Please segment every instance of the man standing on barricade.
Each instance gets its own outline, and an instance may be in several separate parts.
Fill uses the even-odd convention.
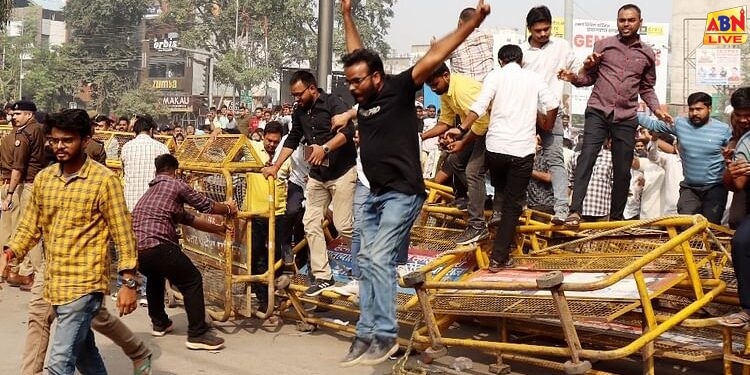
[[[6,244],[12,237],[20,223],[21,216],[28,206],[31,196],[32,186],[35,176],[46,166],[45,149],[45,138],[43,126],[36,121],[34,115],[37,109],[34,103],[29,101],[18,101],[11,108],[13,131],[4,137],[0,145],[0,171],[2,175],[3,185],[1,190],[2,200],[0,219],[0,244]],[[27,257],[19,264],[22,259],[14,260],[9,270],[3,270],[3,276],[10,286],[19,286],[28,291],[33,283],[34,270],[39,268],[42,256],[41,243],[32,248]]]
[[[348,54],[342,58],[346,78],[351,94],[359,104],[357,112],[361,156],[363,169],[370,183],[370,193],[362,207],[361,249],[357,260],[362,273],[360,283],[360,316],[357,323],[356,334],[348,353],[340,362],[341,367],[359,364],[374,365],[381,363],[398,350],[397,336],[398,332],[395,303],[397,280],[395,266],[398,250],[410,233],[411,226],[418,215],[425,198],[425,189],[420,166],[420,154],[417,129],[418,123],[414,111],[414,96],[431,74],[489,14],[491,8],[480,0],[473,17],[447,36],[433,43],[429,51],[411,68],[397,75],[386,75],[381,58],[374,52],[363,47],[353,19],[350,0],[341,0],[347,50]]]
[[[304,294],[308,296],[317,296],[323,291],[334,287],[335,283],[329,261],[322,224],[329,206],[332,202],[333,216],[333,223],[340,236],[351,239],[353,216],[352,212],[354,192],[356,184],[356,150],[353,139],[355,130],[351,122],[339,132],[331,131],[331,118],[348,110],[346,104],[337,96],[325,93],[317,87],[316,79],[311,73],[304,71],[296,71],[289,82],[292,95],[298,104],[292,116],[292,128],[277,159],[274,164],[263,169],[264,175],[277,177],[279,169],[299,145],[303,137],[309,142],[305,155],[311,168],[307,185],[306,208],[303,218],[305,232],[310,252],[310,264],[314,281]]]
[[[579,68],[572,49],[568,41],[551,36],[552,18],[550,11],[546,6],[537,6],[528,11],[526,22],[530,37],[521,45],[523,53],[523,68],[534,71],[543,77],[551,92],[561,100],[563,96],[563,82],[557,78],[557,74],[562,68],[574,71]],[[563,135],[564,131],[562,117],[564,113],[560,110],[551,130],[538,130],[542,141],[543,153],[548,163],[554,197],[554,212],[552,220],[553,224],[563,224],[569,213],[568,200],[568,177],[563,155]],[[560,108],[564,107],[561,101]]]
[[[585,114],[583,145],[578,159],[569,214],[565,221],[566,226],[577,227],[581,221],[581,210],[595,162],[605,140],[609,136],[612,140],[613,177],[610,220],[622,220],[629,189],[631,168],[637,123],[636,113],[639,95],[658,118],[667,122],[672,122],[671,116],[660,108],[659,101],[654,90],[656,80],[655,55],[652,49],[640,39],[639,32],[642,21],[640,8],[632,4],[625,4],[618,10],[617,21],[618,35],[605,38],[595,42],[592,54],[586,58],[581,69],[577,73],[568,69],[562,69],[558,74],[558,78],[571,82],[575,87],[593,86]]]

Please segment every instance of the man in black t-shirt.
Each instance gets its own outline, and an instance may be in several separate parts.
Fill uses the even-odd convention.
[[[340,362],[340,366],[352,366],[358,364],[375,365],[384,361],[398,350],[397,336],[398,328],[395,305],[397,282],[395,260],[400,244],[408,238],[411,226],[419,213],[425,198],[425,189],[421,171],[418,132],[418,120],[414,114],[414,96],[434,69],[484,20],[491,9],[480,0],[475,17],[432,45],[429,51],[411,68],[395,76],[385,75],[382,61],[376,52],[363,48],[351,11],[351,0],[341,0],[347,50],[349,54],[343,57],[344,72],[350,92],[359,105],[357,115],[360,140],[360,155],[364,172],[370,183],[370,193],[362,207],[361,246],[357,261],[361,271],[359,300],[361,313],[357,325],[355,338],[347,354]]]

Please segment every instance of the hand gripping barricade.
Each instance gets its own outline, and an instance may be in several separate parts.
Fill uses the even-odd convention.
[[[265,180],[260,171],[264,165],[247,137],[243,135],[220,135],[216,137],[202,136],[188,136],[174,154],[179,159],[181,176],[190,186],[217,201],[224,201],[231,198],[237,202],[239,211],[232,224],[234,230],[222,235],[201,232],[187,226],[181,226],[183,249],[203,275],[206,304],[209,316],[214,320],[226,321],[233,316],[250,316],[256,313],[260,316],[268,316],[273,312],[274,304],[268,304],[267,311],[260,312],[253,309],[251,283],[263,283],[268,285],[268,298],[273,301],[276,289],[275,271],[284,265],[275,256],[275,184],[272,176]],[[268,269],[261,274],[251,274],[252,254],[250,248],[252,241],[251,220],[257,217],[269,218],[268,242]],[[267,184],[267,190],[262,193],[267,204],[260,206],[251,203],[250,195],[258,192],[249,191],[260,179],[260,185]],[[218,215],[204,215],[218,223],[228,219]]]

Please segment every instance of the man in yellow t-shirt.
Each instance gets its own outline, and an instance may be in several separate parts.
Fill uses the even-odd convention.
[[[486,170],[484,153],[485,147],[484,136],[487,131],[489,123],[489,116],[485,115],[480,118],[473,124],[471,131],[480,136],[466,152],[452,154],[446,161],[443,168],[450,170],[461,178],[461,174],[465,174],[465,183],[467,188],[469,224],[464,232],[455,241],[458,245],[474,242],[488,237],[489,233],[484,217],[484,205],[486,198],[485,178]],[[457,116],[464,122],[470,111],[470,107],[478,97],[482,87],[482,83],[468,76],[451,72],[444,62],[435,70],[426,82],[435,93],[441,96],[441,114],[437,125],[431,130],[422,134],[423,139],[440,135],[444,133],[462,136],[470,130],[452,126]],[[499,209],[495,209],[489,225],[496,224],[499,220]]]
[[[264,213],[264,216],[253,218],[251,223],[252,237],[251,247],[253,263],[251,267],[251,274],[263,274],[269,267],[267,242],[269,231],[268,211],[270,207],[268,198],[270,194],[268,181],[260,174],[251,174],[248,178],[248,191],[252,193],[248,197],[247,210],[254,213]],[[287,159],[282,165],[278,173],[278,179],[274,180],[275,192],[275,250],[274,263],[278,265],[281,255],[281,235],[285,217],[287,188],[287,179],[291,170],[291,159]],[[283,125],[276,121],[266,123],[262,141],[251,141],[252,146],[260,160],[266,165],[272,164],[277,158],[276,150],[282,139]],[[261,283],[254,283],[252,286],[259,301],[259,311],[265,313],[269,302],[268,287]],[[283,270],[280,266],[276,271],[277,277]]]

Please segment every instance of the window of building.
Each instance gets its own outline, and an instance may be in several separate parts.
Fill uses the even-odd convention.
[[[185,65],[184,61],[179,62],[149,62],[149,78],[175,78],[184,77],[185,71]]]

